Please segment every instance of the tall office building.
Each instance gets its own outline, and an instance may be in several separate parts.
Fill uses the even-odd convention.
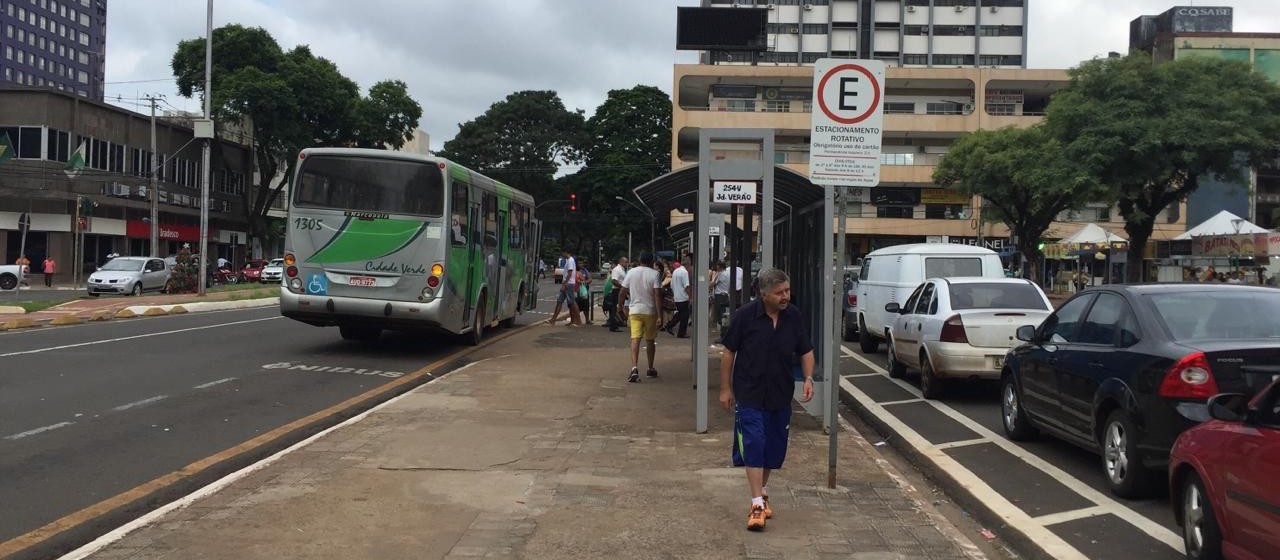
[[[0,0],[0,49],[3,55],[0,59],[0,82],[27,86],[48,87],[70,92],[97,101],[103,101],[104,94],[107,0]]]
[[[767,10],[767,44],[763,52],[706,51],[701,63],[727,64],[784,65],[809,64],[824,57],[871,59],[881,60],[891,66],[914,67],[981,67],[1026,68],[1028,0],[703,0],[702,7],[730,7]]]

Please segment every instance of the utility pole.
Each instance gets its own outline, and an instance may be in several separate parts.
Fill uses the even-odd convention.
[[[200,223],[198,296],[206,295],[206,281],[208,273],[208,236],[209,214],[211,142],[213,137],[211,114],[212,97],[211,86],[213,0],[207,0],[207,18],[205,60],[204,117],[207,135],[197,134],[204,137],[202,160]]]
[[[158,173],[159,159],[157,151],[156,130],[156,113],[158,97],[149,95],[143,98],[150,102],[151,113],[150,122],[150,159],[149,163],[150,179],[150,257],[160,257],[159,240],[158,205]]]

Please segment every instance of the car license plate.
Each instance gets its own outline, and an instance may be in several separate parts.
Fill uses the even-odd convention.
[[[362,276],[351,276],[349,282],[349,284],[353,286],[370,287],[376,286],[376,280],[374,277]]]
[[[998,369],[1003,366],[1003,356],[991,356],[995,368]]]

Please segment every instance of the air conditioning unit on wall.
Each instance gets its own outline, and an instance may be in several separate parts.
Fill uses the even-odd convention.
[[[992,6],[988,9],[992,13],[998,13],[999,11],[999,7],[997,6]]]
[[[959,5],[955,6],[954,11],[957,13],[961,13],[965,10],[965,6],[962,6]]]
[[[784,33],[795,34],[800,33],[800,29],[799,25],[787,25],[784,29]]]
[[[813,9],[813,5],[811,4],[804,4],[803,7],[804,10],[809,11]]]
[[[912,5],[910,5],[906,7],[906,12],[911,13],[915,13],[916,11],[916,7]]]

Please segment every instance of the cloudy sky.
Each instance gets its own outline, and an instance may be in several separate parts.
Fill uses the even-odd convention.
[[[698,0],[343,0],[214,0],[214,27],[232,23],[266,28],[286,50],[302,43],[310,46],[314,54],[335,61],[340,71],[365,89],[383,79],[402,79],[424,111],[420,126],[430,134],[432,147],[438,149],[458,131],[458,125],[483,113],[491,104],[518,90],[545,89],[557,91],[568,107],[591,113],[610,91],[645,83],[671,93],[672,64],[696,62],[692,53],[674,51],[676,6],[698,6]],[[1139,15],[1161,13],[1173,5],[1234,6],[1234,31],[1280,32],[1280,3],[1275,0],[1224,0],[1220,2],[1160,0],[1030,0],[1028,66],[1035,68],[1068,68],[1082,60],[1127,48],[1128,22]],[[173,108],[199,112],[200,102],[179,97],[174,89],[170,61],[178,41],[205,36],[206,0],[114,0],[108,5],[107,95],[112,102],[140,111],[137,99],[146,94],[164,94]]]

